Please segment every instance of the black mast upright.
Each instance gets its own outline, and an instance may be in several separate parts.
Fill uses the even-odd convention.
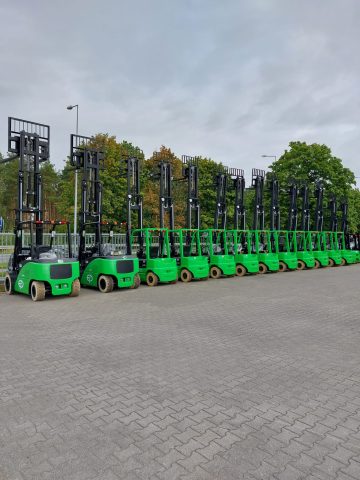
[[[297,182],[294,180],[290,180],[289,187],[289,206],[288,221],[287,228],[289,231],[293,231],[297,230],[298,220],[298,213],[297,200],[299,191]]]
[[[316,200],[315,215],[315,231],[322,231],[323,229],[324,218],[323,207],[324,188],[321,182],[316,182],[315,187],[315,196]]]
[[[303,183],[300,188],[299,194],[302,199],[301,216],[301,230],[304,231],[309,231],[310,229],[310,210],[309,195],[309,191],[307,183]]]
[[[18,258],[22,250],[22,233],[23,225],[27,220],[32,230],[32,222],[35,221],[35,230],[36,234],[35,239],[35,245],[32,244],[32,258],[36,253],[36,246],[42,245],[43,241],[43,228],[41,224],[36,222],[41,222],[43,218],[42,183],[40,168],[40,164],[49,159],[50,147],[50,126],[12,117],[8,117],[8,152],[15,154],[8,158],[1,160],[1,163],[6,163],[19,158],[18,181],[18,192],[17,205],[15,219],[15,226],[16,236],[12,267],[14,271],[18,269]]]
[[[330,215],[330,231],[335,232],[336,232],[338,228],[337,207],[337,200],[335,194],[331,193],[330,198],[328,203],[328,207]]]
[[[92,138],[72,134],[70,138],[70,161],[72,166],[82,171],[81,203],[79,229],[80,230],[79,259],[81,265],[83,265],[86,259],[86,248],[85,235],[87,226],[93,229],[95,236],[94,250],[90,253],[101,256],[102,252],[101,226],[102,218],[102,185],[100,179],[100,169],[102,166],[104,155],[101,150],[91,145]]]
[[[280,216],[279,193],[279,182],[274,174],[268,174],[267,178],[268,184],[269,189],[271,197],[270,206],[270,230],[272,231],[276,230],[280,230]]]
[[[137,212],[137,229],[143,229],[143,199],[141,193],[140,179],[141,167],[141,160],[140,156],[130,155],[125,158],[125,172],[127,180],[127,211],[126,234],[126,242],[127,254],[131,256],[131,242],[132,220],[132,213],[133,211]],[[140,235],[140,242],[142,242],[142,235]]]
[[[252,186],[255,190],[254,208],[253,221],[253,230],[264,230],[264,208],[263,201],[264,189],[264,185],[265,171],[257,169],[252,169]]]
[[[233,220],[235,230],[245,230],[246,226],[246,214],[244,200],[245,189],[245,185],[244,170],[235,168],[229,168],[228,171],[229,176],[233,179],[233,184],[235,192],[234,217],[234,222]]]
[[[348,204],[347,199],[343,197],[341,200],[339,209],[341,213],[341,231],[345,233],[343,234],[348,234]]]
[[[199,158],[197,157],[182,155],[182,162],[183,166],[182,173],[184,178],[187,179],[187,198],[186,221],[186,228],[191,229],[193,228],[198,229],[200,228],[200,211],[199,188]]]
[[[214,229],[226,229],[227,213],[227,209],[226,198],[227,194],[228,174],[226,168],[217,173],[215,183],[217,195],[216,202],[215,214],[214,219]]]

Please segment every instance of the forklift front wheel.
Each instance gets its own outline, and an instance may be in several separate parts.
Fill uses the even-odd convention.
[[[146,277],[146,282],[148,286],[153,287],[158,285],[158,281],[159,281],[158,277],[152,272],[149,272]]]
[[[343,257],[341,260],[341,266],[345,266],[347,263],[345,259]]]
[[[285,262],[281,261],[279,263],[279,271],[281,272],[285,272],[287,270],[287,266]]]
[[[316,258],[315,260],[314,267],[315,269],[319,269],[320,267],[320,263]]]
[[[304,270],[306,267],[305,261],[304,263],[302,260],[298,260],[297,265],[297,270]]]
[[[72,288],[71,292],[69,296],[71,297],[75,297],[79,296],[80,292],[80,280],[76,278],[72,284]]]
[[[219,267],[213,266],[210,270],[210,277],[214,279],[217,279],[221,277],[221,271]]]
[[[246,268],[242,265],[238,264],[237,266],[236,264],[236,275],[240,277],[245,276],[247,272]]]
[[[34,302],[41,301],[45,300],[45,286],[44,282],[34,281],[31,284],[31,289],[30,287],[31,293],[31,297]]]
[[[335,265],[335,264],[334,260],[330,258],[328,264],[329,267],[334,267]]]
[[[192,276],[191,272],[187,269],[186,268],[182,270],[180,276],[182,282],[186,283],[191,282],[192,278]]]
[[[129,288],[134,289],[140,288],[139,287],[141,282],[139,274],[135,274],[134,279],[133,285]]]
[[[5,293],[9,295],[11,295],[14,293],[13,288],[12,280],[10,275],[8,272],[5,277],[4,287],[5,289]]]
[[[98,287],[100,292],[104,293],[108,293],[114,290],[114,281],[112,277],[108,275],[100,275],[98,281]]]
[[[268,268],[264,263],[260,262],[259,265],[259,274],[264,274],[268,272]]]

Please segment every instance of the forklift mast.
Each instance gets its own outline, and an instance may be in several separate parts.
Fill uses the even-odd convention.
[[[175,239],[173,231],[175,227],[174,212],[174,207],[172,195],[172,166],[169,160],[161,160],[158,164],[159,171],[158,176],[160,184],[159,197],[160,231],[160,246],[162,251],[163,241],[164,243],[163,230],[165,228],[165,216],[168,212],[168,223],[170,231],[169,237],[172,253],[175,254]]]
[[[264,189],[264,185],[265,171],[257,169],[252,169],[252,186],[255,190],[254,210],[253,221],[253,230],[264,230],[264,207],[263,203]]]
[[[279,193],[279,182],[274,174],[268,174],[267,177],[268,186],[270,193],[271,197],[270,202],[270,231],[276,230],[280,230],[280,216]]]
[[[348,234],[348,203],[346,198],[342,198],[341,201],[339,209],[341,213],[341,230],[345,235]]]
[[[315,187],[316,208],[315,211],[315,231],[322,231],[323,229],[324,218],[323,207],[324,188],[321,182],[316,182]]]
[[[14,253],[12,260],[13,264],[13,269],[17,270],[18,258],[22,250],[22,228],[24,224],[28,224],[32,232],[32,222],[35,222],[35,246],[33,244],[31,254],[33,257],[35,251],[35,247],[43,243],[43,226],[39,223],[43,220],[42,197],[42,181],[39,164],[49,159],[50,143],[50,127],[46,125],[12,117],[8,117],[8,151],[13,154],[10,158],[2,159],[0,163],[6,163],[19,158],[18,181],[18,192],[17,205],[15,219],[15,231],[16,235]]]
[[[197,157],[182,155],[182,165],[183,163],[182,174],[187,181],[188,188],[187,199],[186,224],[186,229],[193,229],[191,228],[200,229],[200,211],[199,188],[199,171],[198,167],[199,161],[199,157]]]
[[[289,185],[289,201],[290,199],[289,206],[288,223],[287,228],[289,231],[293,231],[297,230],[298,218],[298,213],[297,200],[299,191],[297,182],[294,180],[290,180]]]
[[[91,227],[95,234],[95,244],[92,251],[92,255],[102,255],[101,225],[102,219],[102,185],[100,181],[99,174],[103,164],[104,155],[102,151],[96,148],[91,145],[92,138],[73,134],[71,134],[70,141],[70,163],[75,169],[82,170],[81,204],[79,225],[80,233],[79,260],[82,265],[86,258],[85,230],[87,226]]]
[[[338,227],[337,208],[337,200],[335,194],[331,194],[328,203],[328,208],[330,215],[330,227],[329,231],[336,232]]]
[[[301,230],[304,231],[309,231],[310,229],[310,212],[309,195],[309,191],[307,183],[303,183],[300,188],[299,194],[302,199],[301,216]]]
[[[246,226],[246,213],[244,201],[245,190],[245,186],[244,169],[230,168],[229,167],[228,172],[229,176],[233,179],[233,184],[235,192],[234,217],[234,222],[233,220],[235,230],[245,230]]]
[[[124,172],[121,169],[121,175],[125,174],[127,181],[127,211],[126,234],[126,242],[127,254],[131,256],[131,232],[133,227],[132,224],[132,212],[137,211],[137,229],[143,229],[143,200],[140,188],[140,172],[141,160],[140,156],[131,155],[124,158],[125,168]],[[142,242],[142,236],[140,236],[140,242]]]
[[[226,201],[228,178],[228,170],[225,166],[225,169],[217,173],[215,183],[217,195],[216,202],[216,206],[214,220],[214,229],[226,229],[227,213],[227,208]]]

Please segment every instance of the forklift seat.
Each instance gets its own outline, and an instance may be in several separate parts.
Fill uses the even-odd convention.
[[[191,245],[184,245],[183,247],[183,251],[184,257],[188,257],[191,256]]]

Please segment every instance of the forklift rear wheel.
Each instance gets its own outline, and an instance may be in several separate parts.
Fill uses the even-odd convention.
[[[314,267],[315,269],[319,269],[320,267],[320,263],[316,258],[315,260]]]
[[[71,292],[69,296],[71,297],[75,297],[79,296],[80,292],[80,280],[76,278],[72,284],[72,288]]]
[[[5,289],[5,293],[9,295],[11,295],[14,293],[13,290],[12,280],[10,275],[8,272],[5,277],[4,287]]]
[[[44,282],[34,281],[31,284],[31,289],[30,287],[31,293],[31,297],[34,302],[39,301],[43,301],[45,298],[45,286]]]
[[[343,257],[341,260],[341,266],[345,266],[347,263],[345,259]]]
[[[281,261],[279,263],[279,271],[281,272],[285,272],[287,270],[287,266],[285,262]]]
[[[297,270],[304,270],[306,267],[305,261],[304,263],[302,260],[298,260],[297,265]]]
[[[139,287],[141,282],[139,274],[135,274],[134,279],[133,285],[129,288],[134,289],[140,288]]]
[[[186,268],[182,270],[180,274],[180,279],[181,277],[182,282],[186,283],[191,282],[192,278],[192,273]]]
[[[152,272],[149,272],[146,277],[146,282],[148,286],[153,287],[158,285],[158,281],[159,281],[158,277]]]
[[[328,264],[329,267],[334,267],[335,265],[335,264],[334,260],[330,258]]]
[[[268,268],[265,264],[260,262],[259,265],[259,274],[264,274],[268,272]]]
[[[108,293],[114,290],[114,281],[112,277],[108,275],[100,275],[98,281],[98,287],[100,292],[104,293]]]
[[[238,264],[237,266],[236,264],[236,275],[240,277],[245,276],[247,272],[246,268],[242,265]]]
[[[210,277],[214,279],[217,279],[221,277],[221,271],[218,267],[214,266],[215,267],[211,267],[210,272]]]

